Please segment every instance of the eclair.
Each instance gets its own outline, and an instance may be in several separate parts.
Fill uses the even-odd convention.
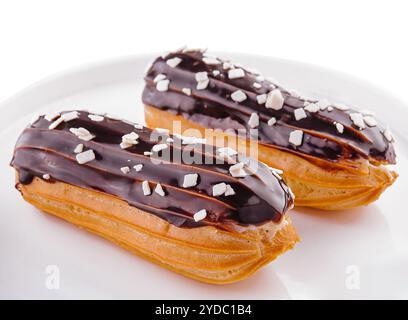
[[[274,79],[266,78],[259,72],[220,58],[208,55],[202,50],[182,49],[157,58],[148,69],[145,78],[145,86],[142,97],[145,108],[145,118],[147,126],[164,128],[174,131],[174,125],[187,135],[206,136],[208,143],[216,144],[226,139],[245,152],[251,143],[258,143],[258,160],[283,171],[283,176],[296,196],[295,205],[330,210],[342,210],[369,204],[378,198],[383,191],[395,181],[397,173],[386,167],[397,162],[393,144],[394,139],[389,129],[381,124],[370,111],[358,111],[346,105],[305,97],[293,90],[285,88]]]
[[[164,128],[149,129],[140,125],[108,115],[93,114],[85,111],[67,111],[40,116],[24,129],[16,144],[11,165],[16,170],[16,186],[25,200],[40,209],[99,235],[152,262],[182,275],[207,283],[221,284],[234,282],[246,278],[287,250],[292,248],[299,239],[286,212],[293,206],[293,195],[277,171],[262,163],[239,154],[227,147],[219,148],[206,144],[203,139],[172,135]]]

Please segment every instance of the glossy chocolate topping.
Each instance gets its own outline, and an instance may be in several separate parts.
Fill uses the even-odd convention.
[[[95,117],[84,111],[77,111],[77,117],[68,121],[59,121],[59,115],[49,121],[43,115],[23,131],[17,142],[11,164],[19,173],[20,184],[29,184],[34,177],[47,178],[49,182],[59,181],[88,189],[97,190],[123,199],[131,205],[156,215],[179,227],[195,227],[205,225],[214,225],[225,228],[230,224],[240,225],[259,224],[269,221],[280,222],[284,213],[293,205],[293,199],[288,188],[275,172],[265,165],[237,155],[230,157],[231,163],[245,163],[244,170],[247,174],[243,177],[233,177],[230,173],[231,164],[226,163],[214,147],[198,143],[187,144],[182,137],[171,136],[159,130],[152,130],[106,116]],[[233,189],[232,193],[213,196],[213,186],[223,182]],[[188,187],[182,187],[186,174],[198,174],[196,185]],[[75,158],[92,149],[96,158],[82,164]],[[130,137],[138,143],[123,147],[124,136],[132,132],[137,133]],[[203,209],[207,211],[204,219],[195,222],[194,215]],[[142,185],[143,181],[148,181],[151,191],[151,195],[145,195]],[[164,196],[154,191],[158,182],[162,186]],[[85,128],[88,132],[77,133],[76,128]],[[53,130],[48,128],[52,123],[58,124]],[[250,170],[257,164],[256,173]],[[90,134],[93,138],[87,142]],[[73,113],[65,112],[60,115]]]
[[[367,158],[374,163],[395,163],[395,153],[392,143],[393,139],[388,130],[380,125],[369,112],[358,112],[347,107],[302,97],[291,90],[286,90],[274,81],[268,80],[256,72],[217,58],[207,56],[202,51],[196,50],[191,51],[182,50],[157,58],[147,72],[145,79],[146,83],[142,99],[145,104],[179,115],[204,127],[227,130],[250,129],[249,123],[252,113],[256,113],[259,118],[258,139],[260,143],[299,154],[334,161],[341,159]],[[266,107],[264,95],[268,96],[272,91],[277,89],[284,99],[283,106]],[[301,144],[297,144],[290,140],[290,134],[295,130],[302,130]],[[168,90],[158,89],[158,80],[164,78],[169,81]],[[245,97],[240,102],[242,94],[233,100],[233,92],[241,90]],[[207,84],[201,80],[202,76],[201,72],[205,72],[209,80]]]

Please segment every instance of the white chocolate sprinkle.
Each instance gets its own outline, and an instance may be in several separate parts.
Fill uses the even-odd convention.
[[[267,123],[269,127],[270,126],[273,126],[277,121],[275,117],[273,117],[269,119]]]
[[[245,75],[245,73],[243,69],[238,68],[236,69],[230,69],[228,72],[228,78],[230,79],[234,79],[243,78]]]
[[[143,193],[146,197],[147,196],[151,195],[151,191],[150,187],[149,182],[145,180],[145,181],[142,182],[142,187]]]
[[[96,122],[100,122],[104,120],[104,117],[100,115],[90,114],[88,116],[91,120]]]
[[[212,71],[213,75],[213,76],[217,76],[220,75],[221,72],[218,70],[214,70]]]
[[[254,82],[253,85],[254,88],[258,89],[262,88],[262,85],[260,83]]]
[[[158,74],[153,80],[154,83],[156,83],[162,80],[165,80],[166,79],[166,75],[162,74]]]
[[[42,175],[43,179],[48,180],[50,179],[50,175],[48,174],[44,174]]]
[[[247,97],[245,93],[241,90],[238,90],[234,91],[231,95],[232,100],[236,102],[241,102],[247,99]]]
[[[224,62],[223,65],[223,69],[226,70],[234,67],[232,63],[228,62]]]
[[[227,187],[226,183],[222,182],[224,183],[219,183],[213,186],[212,189],[212,196],[214,197],[222,195],[226,192],[227,189],[225,188]]]
[[[265,103],[266,108],[270,108],[275,110],[279,110],[282,109],[284,103],[284,99],[279,89],[275,89],[268,93],[267,97],[266,104]]]
[[[204,72],[198,72],[195,74],[195,78],[197,82],[200,82],[208,80],[208,76],[207,72],[203,71]]]
[[[346,111],[350,109],[349,108],[347,105],[339,103],[332,105],[337,109],[342,111]]]
[[[295,109],[294,112],[295,119],[298,121],[307,117],[307,115],[304,109],[302,108],[297,108],[299,109]]]
[[[184,177],[184,178],[182,186],[184,188],[188,188],[193,187],[197,185],[198,176],[199,175],[195,173],[193,174],[186,174]]]
[[[169,136],[166,140],[166,143],[173,143],[174,141],[174,139],[170,137]]]
[[[167,78],[166,80],[162,80],[158,81],[156,85],[156,89],[161,92],[169,91],[168,90],[168,89],[170,81]]]
[[[154,190],[155,192],[156,193],[163,197],[165,196],[165,193],[160,183],[158,183],[155,188]]]
[[[289,142],[295,146],[300,146],[302,144],[303,138],[303,131],[299,130],[295,130],[291,132],[290,131]]]
[[[370,127],[373,127],[377,125],[377,121],[376,120],[373,116],[367,115],[363,117],[364,122]]]
[[[126,142],[122,142],[119,144],[121,149],[125,149],[129,148],[133,146],[133,144],[125,143]]]
[[[75,147],[74,152],[75,153],[79,153],[83,152],[84,146],[83,144],[79,144]]]
[[[312,113],[315,113],[321,110],[320,106],[316,103],[310,103],[304,107],[305,110]]]
[[[262,95],[257,95],[256,97],[258,104],[265,104],[267,99],[267,95],[265,94],[260,94]]]
[[[59,118],[55,120],[55,121],[50,124],[48,128],[51,130],[56,128],[60,124],[64,121],[62,117],[59,117]]]
[[[209,83],[209,79],[205,80],[197,82],[197,84],[196,89],[198,90],[202,90],[206,89]]]
[[[127,166],[123,167],[122,167],[119,169],[123,172],[122,173],[126,174],[130,172],[130,168]]]
[[[146,156],[151,156],[153,153],[149,151],[144,151],[143,155],[144,154]]]
[[[60,113],[58,112],[54,112],[50,113],[44,116],[44,120],[45,119],[50,122],[54,120],[60,116]]]
[[[182,92],[188,96],[190,96],[192,92],[190,88],[182,88]]]
[[[76,155],[76,159],[79,164],[84,164],[91,161],[95,160],[95,156],[94,151],[90,149],[84,152],[82,152]]]
[[[183,60],[178,57],[174,57],[174,58],[169,59],[166,61],[167,65],[168,65],[173,68],[177,67],[182,61]]]
[[[198,222],[206,218],[207,214],[207,211],[204,209],[201,210],[195,213],[193,217],[196,223],[197,222]]]
[[[120,121],[123,120],[119,117],[111,114],[105,114],[105,118],[106,117],[112,120],[116,120]]]
[[[230,196],[235,195],[235,191],[234,190],[228,183],[226,186],[226,190],[224,194],[226,196]]]
[[[143,129],[143,125],[136,123],[135,122],[134,127],[135,129],[142,130]]]
[[[254,129],[255,128],[259,126],[259,116],[256,112],[252,113],[249,120],[248,121],[249,126]]]
[[[168,145],[163,143],[164,144],[157,144],[152,147],[152,151],[154,152],[158,152],[168,148]]]
[[[234,177],[243,177],[247,176],[247,174],[245,170],[242,168],[244,168],[244,164],[241,162],[238,163],[233,165],[229,168],[229,170],[230,174]]]
[[[78,128],[70,128],[69,131],[75,135],[80,139],[85,141],[89,141],[93,139],[94,137],[88,130],[82,127]]]
[[[328,106],[327,109],[329,112],[333,111],[333,107],[332,106]]]
[[[126,149],[126,146],[129,147],[133,145],[134,145],[138,144],[137,138],[138,140],[139,136],[138,134],[134,132],[130,132],[129,134],[126,134],[122,136],[122,142],[121,146],[122,148],[122,144],[125,148],[122,149]]]
[[[360,113],[352,113],[348,115],[350,116],[350,118],[355,126],[359,127],[359,129],[365,129],[366,127],[363,117],[364,116]]]
[[[341,135],[344,131],[344,127],[341,123],[335,122],[335,125],[337,130]]]
[[[32,125],[39,120],[40,116],[41,115],[36,114],[38,115],[34,115],[29,122],[30,125]]]
[[[205,56],[207,57],[203,57],[202,60],[208,65],[217,65],[221,64],[221,60],[220,62],[217,58],[211,57]]]
[[[62,118],[64,122],[68,122],[72,120],[76,119],[80,116],[79,115],[78,111],[74,111],[66,113],[65,113],[61,115],[61,119]]]
[[[256,78],[257,81],[261,82],[265,80],[265,77],[261,75],[258,75]]]
[[[245,68],[247,72],[248,72],[255,75],[260,75],[260,74],[259,70],[258,70],[251,68],[247,68],[249,67]]]
[[[327,99],[323,99],[321,100],[317,101],[319,102],[314,103],[319,106],[320,110],[323,111],[329,107],[330,105],[329,101],[325,100]]]
[[[140,172],[142,170],[143,166],[143,164],[136,164],[138,165],[134,165],[133,167],[136,172]]]
[[[390,143],[394,141],[394,139],[389,128],[386,128],[383,132],[384,137],[386,138],[389,143],[390,141]]]

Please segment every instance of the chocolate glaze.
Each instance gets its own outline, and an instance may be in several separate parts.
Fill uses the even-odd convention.
[[[310,102],[317,102],[309,99],[302,98],[267,80],[259,81],[256,74],[245,69],[245,77],[237,79],[228,79],[228,70],[223,69],[223,61],[218,59],[221,63],[217,65],[208,65],[203,61],[204,53],[198,50],[189,52],[181,51],[171,53],[164,57],[158,57],[147,72],[145,79],[146,83],[142,98],[145,104],[180,115],[189,120],[205,127],[227,130],[245,129],[249,132],[248,120],[253,112],[258,113],[260,120],[258,138],[260,143],[282,149],[302,155],[312,156],[331,161],[346,159],[366,158],[375,163],[395,163],[395,154],[393,146],[383,134],[384,128],[379,125],[361,130],[351,121],[349,114],[357,111],[351,109],[343,111],[335,107],[312,113],[306,110],[307,118],[297,121],[294,116],[294,110],[305,105],[305,101]],[[258,104],[255,96],[270,92],[272,86],[280,89],[285,100],[282,110],[267,109],[264,104]],[[170,81],[169,91],[164,92],[158,91],[153,80],[159,74],[164,74]],[[209,85],[205,90],[196,90],[197,83],[194,73],[208,71]],[[289,133],[296,129],[303,130],[303,142],[301,146],[295,146],[289,143]],[[231,94],[238,89],[242,90],[248,96],[245,101],[238,103],[231,99]],[[165,61],[175,57],[181,58],[181,62],[175,67],[169,66]],[[344,132],[339,134],[335,125],[336,121],[344,126]],[[272,116],[278,120],[274,126],[268,126],[267,122]],[[191,97],[184,94],[181,88],[190,88],[192,92]],[[254,81],[262,86],[258,90],[253,86]],[[213,70],[218,70],[219,75],[213,76]]]
[[[50,182],[59,181],[88,189],[100,191],[123,199],[131,205],[156,215],[179,227],[196,227],[204,225],[215,225],[222,228],[232,224],[259,224],[269,221],[280,222],[285,212],[293,205],[293,199],[285,183],[276,177],[266,165],[249,160],[258,165],[257,173],[241,178],[234,178],[229,173],[230,165],[214,154],[215,147],[200,144],[182,145],[178,137],[173,137],[174,143],[168,143],[169,147],[163,151],[155,152],[150,156],[143,155],[145,151],[150,151],[154,145],[169,137],[146,128],[138,129],[131,123],[106,117],[100,122],[92,121],[88,116],[89,112],[79,111],[79,118],[66,122],[62,122],[55,130],[48,129],[50,122],[42,116],[35,122],[24,130],[17,142],[11,164],[18,172],[20,184],[29,184],[34,177],[42,177],[45,173],[51,176]],[[97,159],[81,165],[76,161],[74,149],[81,142],[84,146],[84,150],[93,149]],[[212,186],[222,182],[230,184],[236,195],[212,197]],[[121,149],[122,136],[135,131],[139,136],[139,143],[127,149]],[[80,127],[88,129],[95,137],[89,141],[82,140],[68,130]],[[199,177],[197,186],[190,188],[182,188],[184,176],[189,173],[198,173]],[[194,222],[193,215],[201,209],[206,209],[208,217],[198,222]],[[152,193],[149,197],[143,194],[141,183],[148,179]],[[163,197],[153,191],[157,183],[161,183],[166,195]],[[137,164],[143,164],[142,170],[138,172],[132,168]],[[194,155],[195,163],[191,163],[184,155]],[[127,165],[131,170],[126,174],[119,169]],[[236,161],[248,161],[240,156]]]

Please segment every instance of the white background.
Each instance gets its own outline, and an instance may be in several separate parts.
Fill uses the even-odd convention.
[[[183,45],[207,47],[213,50],[252,53],[298,60],[326,66],[353,74],[379,85],[405,100],[408,69],[408,16],[408,2],[403,0],[373,1],[334,1],[301,1],[217,0],[196,1],[192,0],[108,1],[67,1],[45,0],[27,1],[15,0],[11,1],[0,0],[0,101],[39,79],[68,67],[118,56],[175,49]]]

